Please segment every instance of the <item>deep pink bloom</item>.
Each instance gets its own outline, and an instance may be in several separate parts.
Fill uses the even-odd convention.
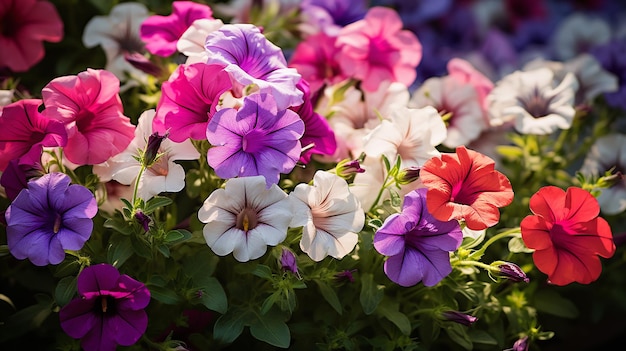
[[[221,64],[230,75],[233,81],[235,95],[242,96],[244,87],[254,84],[259,92],[273,95],[279,110],[302,104],[302,92],[295,87],[302,76],[293,68],[288,68],[282,49],[271,42],[262,34],[259,28],[251,24],[228,24],[209,34],[206,39],[205,48],[208,54],[208,64]]]
[[[452,58],[447,65],[448,74],[461,83],[471,85],[475,90],[482,108],[487,124],[489,121],[486,113],[488,105],[486,98],[493,88],[494,87],[494,83],[470,64],[469,62],[459,58]]]
[[[208,140],[212,146],[207,153],[207,161],[219,177],[226,179],[236,177],[244,177],[261,175],[265,177],[267,187],[278,183],[281,173],[289,173],[294,167],[300,156],[301,150],[300,140],[304,131],[304,123],[296,113],[290,110],[279,110],[271,94],[253,94],[244,98],[242,107],[238,110],[231,108],[225,108],[217,112],[208,124],[206,134]]]
[[[339,52],[339,48],[335,45],[336,37],[321,33],[308,37],[297,45],[291,58],[288,66],[295,68],[310,85],[311,91],[314,95],[325,85],[331,85],[346,79],[347,75],[343,73],[337,60]]]
[[[191,1],[173,1],[172,6],[173,12],[168,16],[154,15],[148,18],[141,24],[140,31],[141,38],[146,44],[146,49],[152,54],[164,57],[170,56],[177,50],[176,45],[179,39],[182,35],[191,25],[196,19],[212,19],[212,11],[209,6]]]
[[[22,165],[28,165],[32,166],[41,163],[41,156],[43,147],[48,147],[65,146],[67,142],[67,135],[64,125],[57,121],[48,119],[37,110],[41,104],[41,100],[37,99],[24,99],[5,106],[0,112],[0,171],[4,171],[10,161],[16,159]]]
[[[43,113],[48,117],[64,123],[68,134],[68,142],[64,149],[65,155],[70,162],[79,165],[92,165],[101,163],[125,150],[133,138],[135,127],[131,124],[130,119],[123,114],[123,107],[119,94],[120,82],[110,71],[89,69],[76,75],[64,76],[54,79],[42,89],[43,100],[46,107]]]
[[[79,297],[71,301],[59,311],[61,328],[72,338],[81,339],[81,346],[86,351],[114,351],[118,345],[127,346],[134,345],[147,329],[148,317],[144,310],[150,302],[150,292],[145,284],[119,272],[114,266],[107,264],[99,264],[87,267],[77,276],[77,288]]]
[[[162,94],[157,106],[155,118],[153,122],[153,130],[162,133],[169,129],[169,139],[179,143],[188,139],[201,140],[206,139],[206,126],[214,114],[221,95],[232,87],[229,75],[224,71],[222,66],[216,65],[208,65],[201,62],[189,65],[181,64],[168,80],[161,85]]]
[[[376,91],[381,81],[401,82],[407,86],[412,84],[416,77],[416,68],[421,60],[422,54],[422,47],[416,36],[408,30],[402,30],[402,21],[394,10],[383,7],[374,7],[369,10],[364,19],[348,25],[341,30],[337,38],[336,44],[341,50],[339,61],[342,70],[348,75],[361,80],[363,89],[370,91]]]
[[[302,91],[304,95],[304,103],[299,106],[290,108],[294,111],[299,114],[305,125],[305,131],[300,141],[303,148],[314,145],[303,152],[299,161],[305,164],[309,162],[313,154],[328,155],[332,155],[335,153],[337,146],[335,135],[326,118],[313,111],[313,103],[311,100],[308,84],[305,80],[301,80],[297,85],[298,89]]]
[[[0,68],[6,67],[15,72],[24,72],[43,59],[45,54],[43,41],[52,42],[59,42],[63,37],[63,23],[54,5],[48,1],[28,0],[0,0]]]

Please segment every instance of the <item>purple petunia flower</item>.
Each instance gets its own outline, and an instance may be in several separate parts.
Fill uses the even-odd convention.
[[[70,178],[64,173],[50,173],[28,182],[28,187],[21,191],[6,211],[8,247],[13,256],[19,259],[28,258],[34,265],[41,266],[49,264],[57,264],[63,261],[65,254],[64,250],[79,250],[90,237],[93,226],[92,218],[97,214],[97,204],[93,193],[83,186],[74,184],[70,186]]]
[[[303,93],[295,87],[301,77],[296,69],[287,67],[286,60],[281,49],[268,40],[257,27],[251,24],[226,24],[206,37],[205,48],[209,56],[207,64],[215,64],[222,65],[232,78],[234,84],[239,84],[234,88],[235,93],[242,94],[245,87],[253,84],[257,86],[260,92],[273,95],[279,110],[285,109],[291,106],[296,106],[303,103]]]
[[[389,257],[384,264],[385,273],[391,280],[402,286],[412,286],[421,281],[427,286],[434,286],[452,271],[449,254],[460,246],[463,235],[458,222],[454,220],[445,222],[437,220],[428,212],[426,205],[426,195],[427,189],[423,188],[412,191],[405,196],[402,212],[388,217],[381,228],[374,235],[374,246],[378,252]]]
[[[207,140],[214,146],[208,150],[207,160],[218,176],[225,179],[240,176],[252,176],[261,175],[265,177],[268,189],[272,184],[277,184],[281,173],[288,173],[293,169],[300,156],[301,150],[300,139],[304,132],[304,123],[296,113],[290,110],[279,110],[272,96],[267,94],[254,94],[244,98],[242,107],[238,110],[230,108],[225,108],[217,112],[210,121],[207,128]]]
[[[313,27],[311,31],[323,31],[332,36],[336,36],[341,28],[356,21],[363,19],[367,11],[366,1],[361,0],[355,1],[317,0],[303,0],[300,6],[304,22]]]
[[[150,303],[150,292],[144,284],[126,275],[121,275],[114,266],[107,264],[99,264],[87,267],[80,273],[77,279],[77,287],[79,298],[72,300],[60,310],[59,315],[61,327],[71,338],[82,339],[81,344],[82,348],[87,351],[114,351],[117,345],[128,346],[133,345],[143,334],[147,327],[148,319],[144,308]]]

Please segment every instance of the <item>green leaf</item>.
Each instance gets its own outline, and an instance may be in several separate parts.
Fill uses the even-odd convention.
[[[520,147],[514,146],[501,145],[496,147],[496,151],[505,158],[512,160],[518,159],[523,157],[523,151]]]
[[[143,209],[144,214],[149,214],[153,213],[156,209],[170,205],[173,201],[173,200],[167,197],[159,196],[155,196],[157,197],[154,197],[148,201]]]
[[[531,253],[535,251],[533,250],[528,248],[523,241],[521,234],[518,236],[516,236],[510,239],[508,243],[508,248],[511,253]]]
[[[76,277],[72,276],[66,276],[60,280],[55,289],[55,297],[56,303],[60,306],[65,306],[73,297],[77,291],[77,281]]]
[[[388,302],[384,301],[383,303],[379,304],[377,311],[379,313],[384,317],[397,326],[400,331],[405,335],[410,335],[412,329],[410,321],[408,317],[403,313],[399,311],[399,304],[397,303]]]
[[[137,235],[131,235],[130,237],[131,245],[133,249],[133,250],[138,256],[150,259],[152,258],[152,253],[150,245],[146,240],[141,237]]]
[[[162,244],[157,246],[157,249],[164,257],[169,258],[170,256],[170,250],[168,246],[164,244]]]
[[[152,285],[148,285],[148,289],[150,290],[151,298],[156,300],[165,304],[174,305],[179,303],[183,300],[177,295],[177,293],[169,288]]]
[[[382,299],[384,295],[384,285],[376,285],[373,279],[373,274],[369,273],[365,273],[361,275],[361,283],[360,302],[366,315],[372,314],[376,309]]]
[[[30,331],[39,328],[51,313],[53,305],[53,300],[48,296],[43,297],[38,295],[37,304],[25,308],[18,311],[4,320],[2,326],[2,331],[0,334],[0,343],[7,340],[16,339]]]
[[[172,245],[180,243],[188,240],[192,238],[192,233],[186,230],[180,229],[176,229],[178,230],[172,230],[167,233],[164,240],[168,245]]]
[[[125,221],[119,218],[110,218],[105,221],[103,225],[105,228],[109,228],[126,235],[130,235],[133,231],[132,226],[131,226]]]
[[[319,288],[323,298],[327,301],[336,312],[340,315],[342,314],[342,307],[338,297],[334,290],[330,286],[324,282],[319,280],[315,280]]]
[[[266,314],[280,298],[280,291],[276,291],[273,293],[265,299],[261,307],[260,312],[262,314]]]
[[[449,337],[456,343],[467,350],[473,350],[473,344],[467,332],[467,327],[463,326],[464,325],[453,323],[455,324],[451,324],[445,329]]]
[[[199,279],[198,278],[194,279],[194,286],[202,291],[201,302],[204,306],[211,310],[221,313],[226,313],[228,307],[227,296],[221,284],[215,277],[206,276]]]
[[[560,317],[574,319],[578,317],[579,311],[575,304],[571,301],[564,298],[556,292],[552,290],[538,290],[535,295],[535,306],[537,310]]]
[[[119,240],[111,243],[108,248],[107,253],[107,260],[109,263],[117,268],[119,268],[133,255],[134,251],[129,237],[123,237]]]
[[[250,326],[250,334],[258,340],[263,341],[273,346],[284,348],[288,348],[290,344],[290,331],[287,325],[284,321],[284,316],[280,313],[273,310],[264,315],[257,314],[255,319],[252,322]]]
[[[71,275],[77,275],[80,265],[75,257],[71,256],[71,258],[64,260],[62,263],[55,267],[54,273],[54,277],[60,278],[65,277]]]
[[[213,335],[214,339],[223,344],[230,344],[239,337],[243,331],[244,327],[249,322],[251,313],[247,310],[239,308],[231,308],[224,314],[217,319],[213,329]]]
[[[0,245],[0,257],[1,257],[9,255],[10,251],[9,250],[8,245]]]
[[[497,339],[496,339],[484,330],[473,329],[469,329],[468,333],[470,340],[474,343],[489,345],[497,345],[498,343]]]
[[[186,257],[183,262],[183,272],[189,277],[193,279],[201,279],[202,277],[214,275],[213,274],[219,261],[218,257],[212,254],[212,253],[205,244],[204,249]]]
[[[272,272],[270,267],[268,266],[260,264],[256,266],[252,272],[253,275],[269,280],[272,280]]]

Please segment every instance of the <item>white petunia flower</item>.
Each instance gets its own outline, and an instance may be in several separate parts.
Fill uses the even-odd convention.
[[[139,81],[145,81],[147,78],[147,74],[132,66],[124,57],[125,54],[140,53],[144,52],[144,44],[139,35],[139,29],[142,22],[149,17],[149,13],[146,7],[140,3],[133,2],[129,3],[121,3],[113,7],[108,16],[96,16],[91,19],[85,27],[82,38],[84,44],[87,48],[91,48],[100,45],[104,51],[107,59],[107,63],[105,69],[116,75],[120,81],[127,81],[127,74]]]
[[[576,112],[574,106],[574,98],[579,85],[573,73],[568,73],[560,80],[556,79],[551,69],[547,68],[540,68],[529,71],[516,71],[506,76],[496,84],[494,88],[487,97],[491,126],[496,127],[512,123],[517,131],[523,134],[548,134],[560,129],[569,129]]]
[[[563,61],[571,59],[582,53],[586,52],[593,47],[599,45],[607,43],[611,38],[611,30],[610,25],[603,19],[578,12],[572,14],[563,20],[555,32],[553,38],[553,45],[556,56]]]
[[[392,107],[388,117],[367,136],[364,147],[364,151],[368,157],[377,157],[384,155],[393,163],[398,154],[401,158],[401,168],[420,167],[430,158],[440,156],[440,152],[435,148],[446,139],[446,126],[436,109],[429,106],[422,108],[409,108],[399,105]]]
[[[163,192],[179,192],[185,187],[185,172],[182,166],[173,161],[180,160],[194,160],[199,158],[199,154],[189,139],[182,143],[176,143],[168,139],[163,139],[158,152],[163,154],[153,165],[144,171],[139,181],[138,196],[146,201]],[[124,152],[113,157],[103,164],[94,166],[93,171],[99,176],[102,181],[114,180],[126,185],[134,184],[142,164],[136,159],[145,148],[152,131],[152,123],[155,113],[155,109],[144,111],[139,119],[134,138]]]
[[[300,246],[303,251],[309,255],[311,259],[317,262],[329,255],[339,260],[351,252],[358,242],[358,234],[364,226],[365,216],[358,199],[350,192],[347,182],[342,178],[333,173],[319,171],[314,174],[313,185],[299,184],[290,195],[293,199],[293,203],[304,203],[309,208],[304,217],[296,216],[291,226],[304,226]]]
[[[232,178],[227,181],[224,189],[218,189],[212,192],[198,212],[198,217],[201,222],[206,223],[203,229],[203,234],[207,244],[216,255],[224,256],[232,252],[235,259],[241,262],[257,259],[265,254],[268,246],[275,246],[284,241],[286,237],[289,225],[294,215],[292,203],[287,196],[275,183],[268,189],[263,175],[250,177]]]
[[[416,90],[409,103],[409,107],[419,107],[432,106],[439,111],[440,115],[449,115],[447,130],[447,135],[443,143],[446,147],[453,148],[461,145],[465,145],[478,138],[480,134],[487,126],[485,125],[481,103],[474,87],[470,84],[462,83],[452,76],[446,76],[441,78],[437,77],[429,78]]]
[[[615,168],[615,172],[619,174],[621,178],[618,182],[609,188],[603,189],[598,199],[602,212],[609,215],[613,215],[618,214],[626,210],[626,171],[626,135],[622,134],[610,134],[605,136],[598,138],[587,155],[580,171],[587,176],[603,176],[606,171]]]
[[[188,65],[199,62],[207,62],[208,58],[208,54],[204,47],[207,35],[217,30],[225,24],[219,19],[199,19],[194,21],[190,27],[183,33],[177,43],[177,50],[186,56],[187,56],[186,64]]]

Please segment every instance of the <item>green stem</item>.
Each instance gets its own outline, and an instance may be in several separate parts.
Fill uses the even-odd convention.
[[[463,260],[455,262],[455,265],[468,266],[474,266],[485,269],[487,271],[496,272],[499,270],[498,269],[490,265],[483,263],[479,261],[467,260]]]
[[[489,246],[495,242],[503,238],[511,236],[516,236],[520,231],[520,227],[509,229],[499,233],[488,239],[479,250],[476,251],[469,255],[469,259],[479,259],[484,253]]]
[[[374,210],[381,198],[383,193],[389,186],[393,184],[393,182],[390,182],[390,174],[387,174],[382,186],[378,193],[376,198],[369,210],[368,213],[370,213]]]
[[[133,195],[132,200],[132,204],[133,208],[131,209],[133,213],[136,208],[136,203],[139,183],[144,172],[146,168],[146,165],[142,163],[142,164],[139,172],[134,185]]]

